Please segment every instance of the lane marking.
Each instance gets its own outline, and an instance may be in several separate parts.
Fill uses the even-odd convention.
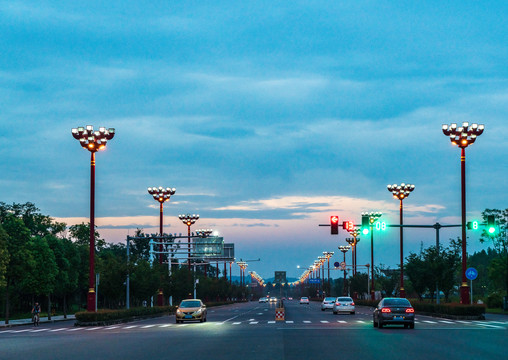
[[[232,325],[238,325],[242,323],[240,322],[236,322],[232,323]]]
[[[58,328],[60,329],[55,329],[49,331],[51,332],[56,332],[65,330],[68,328]]]
[[[253,321],[253,322],[248,323],[252,325],[254,324],[258,324],[258,322],[257,321]]]
[[[308,320],[304,321],[302,322],[304,323],[311,323],[311,321],[306,321]]]
[[[292,324],[295,322],[293,321],[286,321],[287,324]]]
[[[119,326],[113,326],[109,327],[104,329],[105,330],[111,330],[119,328]]]
[[[348,323],[346,321],[340,320],[339,319],[338,323]]]
[[[357,323],[365,323],[365,321],[361,320],[357,320]]]
[[[87,328],[86,331],[92,331],[100,329],[103,329],[100,327],[94,327],[92,328]]]
[[[38,332],[47,331],[50,329],[36,329],[38,330],[34,330],[28,331],[34,333]]]
[[[277,322],[275,321],[268,321],[268,324],[274,324]]]
[[[454,324],[454,322],[442,320],[438,321],[441,323],[450,324]]]
[[[78,327],[76,328],[75,328],[67,330],[68,331],[73,331],[84,330],[84,328]]]
[[[423,322],[431,324],[435,324],[438,322],[426,320],[423,320]]]
[[[128,326],[123,329],[130,329],[138,327],[138,325],[130,325],[132,326]]]
[[[155,324],[151,325],[142,326],[141,328],[146,329],[146,328],[150,328],[155,326]]]
[[[330,323],[327,321],[319,321],[322,323]]]
[[[158,326],[162,328],[173,326],[170,324],[165,324],[163,325]]]

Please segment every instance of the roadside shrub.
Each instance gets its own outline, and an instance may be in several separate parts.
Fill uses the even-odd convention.
[[[140,307],[128,309],[118,310],[108,310],[106,309],[95,312],[79,312],[75,314],[77,321],[85,323],[92,322],[104,322],[116,320],[120,320],[127,319],[135,317],[140,317],[168,313],[173,313],[176,307],[170,306],[163,306],[161,307]]]
[[[503,297],[501,294],[497,293],[493,293],[489,295],[486,300],[487,307],[492,308],[502,308],[503,304]]]

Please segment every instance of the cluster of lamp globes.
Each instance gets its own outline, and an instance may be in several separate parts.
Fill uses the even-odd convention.
[[[87,125],[86,127],[82,127],[74,128],[71,130],[73,137],[79,141],[82,147],[92,152],[105,149],[108,140],[110,140],[114,137],[115,133],[115,129],[113,128],[106,129],[105,127],[101,127],[97,130],[94,131],[93,126]]]
[[[445,124],[442,125],[442,130],[444,134],[450,138],[452,144],[457,145],[461,148],[465,148],[469,145],[473,144],[478,136],[482,134],[485,128],[483,124],[477,125],[479,124],[474,123],[470,125],[468,122],[463,122],[462,127],[457,127],[457,124],[453,123],[449,126]]]
[[[415,185],[402,183],[399,185],[395,184],[391,185],[387,185],[387,187],[388,191],[392,193],[394,197],[395,198],[401,200],[408,197],[411,192],[415,189]]]
[[[148,189],[148,193],[153,196],[154,200],[155,200],[161,203],[165,202],[169,200],[171,196],[175,194],[176,190],[175,188],[171,188],[167,187],[168,188],[158,187],[149,187]]]

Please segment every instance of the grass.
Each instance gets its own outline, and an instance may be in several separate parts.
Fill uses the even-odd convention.
[[[503,309],[499,308],[487,308],[486,311],[486,313],[497,314],[503,314],[508,315],[508,311],[504,311]]]

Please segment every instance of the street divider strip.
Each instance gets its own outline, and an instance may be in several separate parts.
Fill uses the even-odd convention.
[[[275,314],[275,320],[278,321],[284,321],[285,319],[285,309],[284,304],[282,300],[278,300],[276,305]]]

